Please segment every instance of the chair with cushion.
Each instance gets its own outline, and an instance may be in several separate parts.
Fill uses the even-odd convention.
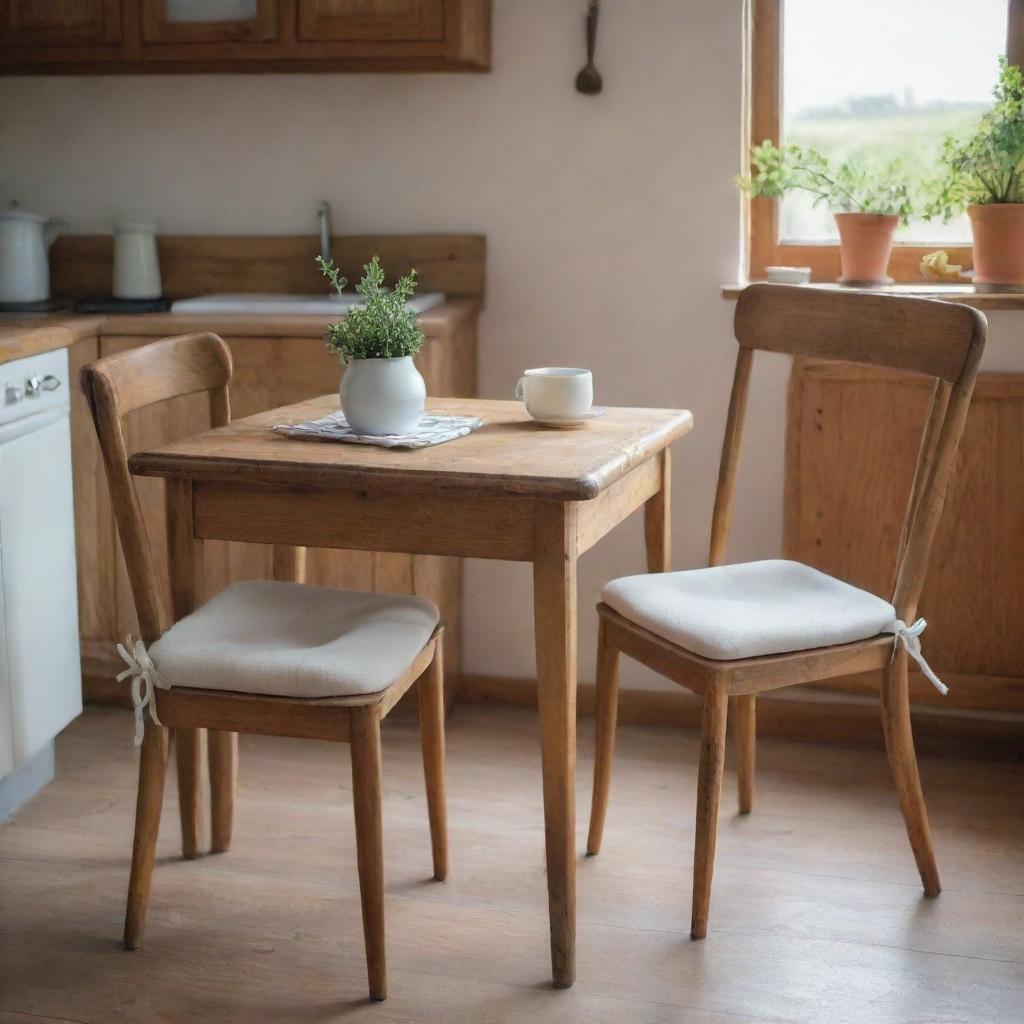
[[[691,931],[694,940],[706,936],[729,701],[733,697],[740,813],[750,813],[753,803],[756,693],[873,670],[880,672],[882,721],[888,756],[909,839],[926,895],[937,896],[940,886],[911,733],[907,669],[908,653],[938,688],[945,690],[921,657],[919,636],[925,622],[914,620],[931,549],[962,434],[987,330],[984,316],[967,306],[926,299],[759,284],[747,287],[738,299],[734,330],[739,347],[726,426],[711,532],[710,568],[627,577],[607,583],[598,606],[597,743],[588,853],[599,853],[608,798],[617,713],[619,655],[623,652],[702,697]],[[927,375],[935,380],[931,408],[925,424],[897,559],[891,602],[799,563],[782,560],[723,565],[754,350],[878,365]]]
[[[196,334],[169,339],[102,359],[82,369],[82,384],[95,422],[142,638],[121,649],[131,679],[141,753],[135,831],[124,938],[128,950],[140,945],[148,901],[164,787],[169,727],[184,737],[206,728],[221,750],[233,751],[233,734],[244,732],[331,740],[350,743],[358,868],[370,995],[382,1000],[386,993],[384,934],[380,723],[390,709],[417,680],[434,877],[443,880],[447,870],[444,752],[442,629],[437,607],[417,597],[310,587],[294,583],[260,580],[234,583],[187,616],[172,624],[128,463],[123,417],[137,409],[178,396],[208,392],[212,425],[229,422],[230,350],[213,334]]]

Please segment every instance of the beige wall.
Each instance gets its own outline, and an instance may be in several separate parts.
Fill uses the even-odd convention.
[[[313,201],[330,199],[338,231],[469,231],[486,233],[489,246],[488,306],[482,323],[481,394],[506,398],[523,367],[547,364],[590,365],[601,404],[685,405],[695,411],[697,428],[675,453],[674,535],[677,567],[702,564],[732,358],[729,323],[733,307],[718,296],[719,284],[737,277],[740,210],[733,182],[740,155],[741,38],[739,0],[604,0],[598,58],[607,90],[597,98],[581,97],[571,86],[583,54],[583,0],[495,0],[493,74],[463,76],[197,76],[134,78],[0,79],[0,203],[15,197],[27,207],[68,218],[75,233],[106,231],[115,217],[152,217],[165,233],[313,232]],[[516,676],[533,675],[530,579],[526,567],[473,563],[468,572],[467,661],[471,671]],[[787,366],[779,359],[762,367],[770,387],[754,405],[733,554],[777,554],[781,530],[782,394]],[[632,522],[587,555],[581,568],[581,675],[592,679],[596,599],[603,579],[643,569],[640,524]],[[651,684],[638,668],[629,681]]]

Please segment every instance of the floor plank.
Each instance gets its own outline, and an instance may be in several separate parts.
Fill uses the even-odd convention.
[[[727,770],[709,936],[697,944],[687,938],[697,744],[692,734],[647,727],[622,728],[603,848],[599,858],[580,857],[578,984],[569,993],[550,990],[538,743],[535,716],[523,710],[461,706],[450,719],[448,742],[452,871],[446,883],[433,883],[416,720],[401,715],[384,729],[385,838],[390,996],[381,1006],[366,1003],[347,750],[327,744],[243,736],[236,840],[230,853],[182,862],[172,780],[165,807],[145,943],[131,955],[119,949],[134,803],[135,764],[129,717],[116,709],[90,709],[58,741],[58,779],[0,831],[0,1024],[213,1021],[499,1022],[719,1024],[772,1021],[884,1024],[1019,1024],[1024,999],[1024,786],[1020,766],[935,758],[921,760],[945,892],[936,900],[923,899],[883,757],[873,751],[763,741],[754,815],[736,815],[735,776]],[[593,723],[582,722],[577,802],[588,807]],[[577,850],[584,851],[585,813],[579,822]]]

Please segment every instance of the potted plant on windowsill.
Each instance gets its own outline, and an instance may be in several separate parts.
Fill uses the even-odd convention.
[[[416,427],[424,408],[426,389],[424,381],[412,360],[425,338],[417,325],[415,313],[407,309],[406,303],[415,290],[416,270],[399,279],[393,290],[384,288],[384,275],[378,257],[374,256],[370,263],[364,266],[364,275],[356,290],[363,300],[361,304],[349,307],[345,318],[327,328],[325,339],[327,347],[338,355],[346,366],[339,389],[341,406],[348,424],[359,435],[390,435],[408,433]],[[332,262],[316,257],[320,269],[340,295],[347,283]]]
[[[946,223],[966,209],[971,222],[976,286],[1024,291],[1024,75],[1019,68],[1000,58],[1000,73],[993,107],[980,120],[973,133],[965,139],[946,137],[941,158],[945,176],[935,186],[935,193],[925,212],[928,217],[941,216]]]
[[[752,174],[736,179],[747,195],[779,198],[789,191],[802,190],[814,196],[815,205],[826,202],[831,209],[840,235],[841,283],[850,285],[883,284],[890,280],[887,274],[895,230],[900,223],[907,223],[912,212],[910,189],[900,164],[896,161],[876,170],[855,158],[834,165],[818,151],[793,145],[778,147],[768,140],[751,149]]]

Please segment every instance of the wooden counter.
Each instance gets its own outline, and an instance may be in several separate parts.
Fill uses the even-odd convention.
[[[85,694],[88,699],[124,699],[123,687],[112,679],[121,666],[114,646],[137,626],[92,423],[76,381],[80,368],[100,357],[143,345],[157,338],[195,331],[213,331],[225,338],[235,362],[230,394],[233,417],[241,417],[335,391],[343,368],[323,342],[324,328],[337,317],[174,314],[84,316],[70,313],[0,316],[0,363],[63,347],[69,350],[80,628]],[[417,318],[427,340],[415,360],[432,396],[459,398],[476,395],[478,319],[483,300],[484,240],[478,236],[422,236],[341,237],[334,240],[344,273],[352,280],[371,256],[379,251],[390,278],[416,265],[422,291],[444,291],[450,298]],[[178,237],[159,240],[164,287],[169,297],[236,291],[311,293],[324,290],[313,263],[316,242],[307,238]],[[306,574],[310,584],[414,593],[436,601],[447,623],[450,702],[457,692],[460,665],[462,560],[371,552],[309,551]],[[53,286],[56,294],[80,297],[109,289],[112,251],[109,238],[71,237],[56,242],[51,260]],[[125,432],[131,452],[209,428],[205,403],[190,395],[129,414]],[[274,577],[272,549],[256,544],[212,543],[207,546],[205,589],[207,597],[238,579]],[[165,550],[163,484],[156,480],[137,482],[154,552],[162,565]]]
[[[22,316],[0,315],[0,365],[10,361],[58,349],[69,348],[81,339],[95,337],[102,318],[67,313],[39,316]]]
[[[76,384],[79,370],[94,359],[176,334],[212,330],[226,340],[235,363],[230,392],[232,416],[247,416],[337,389],[341,374],[340,361],[324,344],[324,329],[337,317],[176,314],[85,316],[69,313],[30,316],[0,316],[0,362],[58,348],[68,348],[72,383],[72,436],[83,677],[86,699],[121,701],[125,695],[113,678],[121,666],[114,644],[138,629],[97,446],[86,403]],[[457,692],[461,661],[462,567],[461,559],[365,552],[309,551],[305,576],[311,585],[417,593],[438,603],[447,624],[450,702]],[[419,318],[426,340],[416,360],[431,395],[471,398],[476,392],[476,339],[480,301],[457,297],[429,310]],[[205,404],[190,395],[130,415],[125,426],[132,451],[172,437],[203,431],[209,426]],[[210,544],[207,550],[206,595],[238,580],[273,578],[271,548],[249,544]],[[138,480],[138,487],[154,549],[160,561],[165,551],[163,484],[155,480]]]

